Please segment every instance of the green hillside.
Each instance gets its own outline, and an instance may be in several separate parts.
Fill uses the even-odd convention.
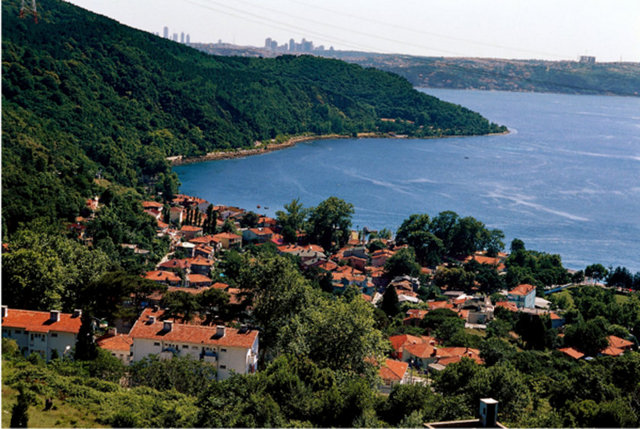
[[[43,217],[72,219],[91,192],[96,174],[128,187],[175,188],[175,180],[164,157],[175,155],[198,155],[217,149],[249,147],[256,141],[309,132],[318,134],[393,131],[417,136],[481,134],[503,130],[475,113],[415,91],[409,82],[399,76],[338,61],[308,57],[282,57],[274,59],[215,57],[120,24],[58,0],[39,0],[40,23],[18,18],[18,1],[2,2],[2,108],[4,225],[12,232],[20,221]],[[386,117],[397,121],[380,121]]]

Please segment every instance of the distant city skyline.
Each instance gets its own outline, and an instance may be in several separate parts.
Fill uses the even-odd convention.
[[[430,56],[456,56],[562,60],[578,60],[580,56],[595,56],[597,61],[640,61],[640,0],[562,0],[511,1],[495,0],[354,0],[347,2],[335,0],[271,0],[265,3],[254,0],[109,0],[71,0],[72,3],[115,19],[124,24],[157,34],[165,27],[178,30],[178,42],[181,32],[189,33],[191,42],[212,43],[219,41],[240,45],[265,47],[265,39],[280,40],[281,47],[291,39],[314,40],[315,44],[337,49]]]

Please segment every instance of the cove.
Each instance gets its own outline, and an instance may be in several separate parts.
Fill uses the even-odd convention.
[[[515,237],[522,239],[528,248],[561,255],[565,266],[579,270],[592,263],[626,267],[635,272],[640,270],[640,99],[631,97],[586,96],[550,94],[427,89],[423,91],[479,112],[492,121],[509,127],[511,133],[507,135],[434,139],[342,139],[305,142],[287,149],[244,158],[204,162],[173,167],[181,179],[181,192],[205,198],[215,204],[234,205],[270,215],[296,197],[308,208],[333,195],[355,204],[353,227],[396,229],[411,213],[427,213],[432,216],[443,210],[452,210],[463,216],[473,216],[491,228],[499,228],[505,232],[507,245]]]

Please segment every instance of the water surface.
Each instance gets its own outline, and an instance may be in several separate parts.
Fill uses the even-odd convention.
[[[591,263],[626,266],[633,271],[640,271],[640,102],[639,98],[427,89],[423,91],[480,112],[491,121],[507,125],[512,132],[508,135],[420,140],[364,139],[325,140],[303,143],[288,149],[248,158],[206,162],[175,167],[182,183],[181,192],[202,197],[214,203],[240,206],[272,215],[295,197],[311,207],[333,194],[355,205],[354,227],[396,229],[411,213],[427,213],[433,216],[443,210],[452,210],[463,216],[473,216],[491,227],[504,230],[508,242],[516,236],[525,241],[527,248],[560,254],[567,267],[582,268]]]

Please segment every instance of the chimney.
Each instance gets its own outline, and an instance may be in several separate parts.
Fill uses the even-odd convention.
[[[8,313],[8,306],[4,305],[2,305],[1,308],[1,312],[2,318],[7,317]]]
[[[74,318],[78,318],[82,316],[82,310],[80,309],[74,309],[73,316]]]
[[[240,331],[240,333],[246,333],[248,330],[248,325],[246,324],[241,324]]]
[[[108,329],[108,335],[112,336],[116,336],[117,334],[117,328],[115,327],[113,327]]]
[[[167,332],[171,332],[173,325],[173,321],[167,320],[166,319],[163,323],[163,330]]]
[[[224,325],[217,325],[216,328],[216,336],[220,337],[224,337],[226,329]]]
[[[156,323],[155,322],[155,316],[149,316],[148,319],[147,323],[150,324]]]
[[[50,310],[50,321],[55,322],[61,321],[60,320],[60,311],[58,310]]]
[[[480,406],[479,410],[481,427],[497,427],[497,423],[498,401],[492,398],[481,398],[480,401]]]

